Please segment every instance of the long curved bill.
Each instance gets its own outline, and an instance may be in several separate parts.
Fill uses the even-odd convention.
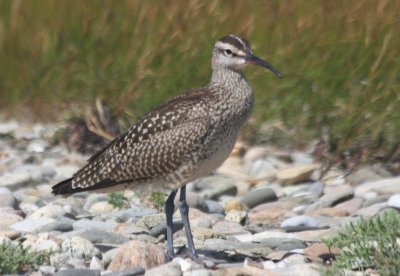
[[[268,69],[274,73],[277,77],[281,78],[283,77],[282,73],[267,62],[261,59],[254,55],[250,54],[245,57],[247,65],[248,64],[254,64],[262,66]]]

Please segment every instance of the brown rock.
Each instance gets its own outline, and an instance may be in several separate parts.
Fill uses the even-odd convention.
[[[331,208],[323,208],[312,211],[307,214],[312,215],[318,215],[332,217],[342,217],[349,216],[349,212],[346,209],[338,207],[335,207]]]
[[[9,226],[15,223],[22,221],[23,219],[22,217],[16,214],[11,213],[7,213],[3,212],[5,213],[0,213],[0,229],[8,229],[8,225]]]
[[[361,208],[365,200],[366,199],[364,199],[360,197],[355,197],[351,199],[341,203],[335,206],[337,208],[342,208],[348,211],[350,215],[352,215],[358,210]]]
[[[228,212],[233,210],[237,210],[239,211],[243,209],[243,208],[239,200],[235,199],[231,200],[230,200],[225,203],[224,208],[225,212]]]
[[[113,272],[125,269],[126,268],[139,266],[147,270],[165,263],[166,259],[163,247],[144,242],[139,240],[133,240],[122,245],[118,250],[115,256],[109,265],[108,270]]]
[[[278,181],[282,184],[293,184],[308,180],[310,179],[311,175],[318,167],[317,165],[313,164],[311,165],[298,165],[288,168],[282,170],[278,172],[276,176]]]
[[[339,253],[339,249],[337,248],[330,248],[324,244],[320,243],[316,243],[304,249],[304,254],[310,257],[320,257],[329,254],[333,254],[337,255]]]
[[[279,207],[273,207],[271,208],[258,210],[249,212],[248,217],[251,222],[256,223],[264,223],[272,220],[276,220],[283,216],[287,211],[287,209]]]
[[[250,210],[248,214],[248,217],[251,222],[257,223],[261,223],[266,222],[270,220],[275,220],[281,217],[287,212],[297,205],[301,203],[302,199],[300,198],[290,198],[286,199],[280,200],[276,202],[267,203],[259,205]]]
[[[0,230],[0,237],[6,237],[12,240],[14,240],[20,237],[21,236],[21,232],[13,230]]]

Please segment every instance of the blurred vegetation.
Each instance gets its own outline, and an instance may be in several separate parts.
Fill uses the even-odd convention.
[[[341,248],[341,252],[336,256],[336,260],[332,264],[332,268],[327,271],[336,272],[332,275],[347,275],[344,270],[357,270],[365,272],[366,269],[371,268],[377,270],[378,275],[400,275],[400,215],[398,211],[394,209],[389,209],[384,211],[380,214],[366,219],[361,217],[357,222],[346,225],[345,230],[337,234],[329,239],[324,241],[330,248],[334,247]],[[339,274],[338,270],[344,272]]]
[[[219,37],[231,33],[242,35],[252,42],[255,53],[270,62],[286,75],[282,81],[261,68],[249,68],[247,74],[255,93],[256,105],[253,117],[244,135],[253,141],[263,139],[261,125],[265,122],[279,122],[279,131],[288,134],[295,143],[305,143],[322,135],[328,137],[331,150],[340,154],[355,146],[383,150],[386,159],[393,158],[395,152],[399,153],[400,115],[398,109],[400,97],[400,2],[395,0],[363,1],[330,0],[324,1],[273,0],[235,1],[147,1],[85,1],[75,0],[63,1],[41,0],[33,1],[1,0],[0,8],[0,108],[12,114],[24,113],[28,107],[37,119],[51,119],[93,103],[96,96],[105,99],[120,118],[133,120],[176,94],[190,88],[203,86],[208,83],[211,74],[210,59],[212,46]]]

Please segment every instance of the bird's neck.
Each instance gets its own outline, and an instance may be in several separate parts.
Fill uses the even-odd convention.
[[[221,67],[217,67],[219,68],[214,68],[210,84],[212,86],[227,86],[232,87],[239,88],[244,85],[245,85],[247,88],[248,84],[244,75],[243,72],[234,70],[227,68]]]

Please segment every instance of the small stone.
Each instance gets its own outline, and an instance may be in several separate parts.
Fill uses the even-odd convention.
[[[13,195],[11,191],[7,188],[3,187],[0,187],[0,208],[5,207],[9,207],[14,208],[14,209],[18,207],[18,203],[16,199]],[[0,184],[1,186],[1,181]]]
[[[283,239],[299,239],[298,236],[294,235],[295,234],[281,232],[271,231],[265,231],[258,233],[254,234],[251,241],[254,242],[260,242],[267,239],[272,238],[278,239],[276,238]]]
[[[11,225],[19,222],[23,220],[23,218],[17,214],[5,212],[0,212],[0,230],[2,229],[6,230]]]
[[[225,213],[224,207],[218,202],[214,200],[205,200],[205,204],[207,205],[207,213],[214,214],[220,214],[224,215]]]
[[[228,221],[220,221],[213,225],[212,230],[217,233],[226,234],[236,233],[239,232],[243,232],[244,230],[243,225],[242,227],[239,223]]]
[[[370,191],[378,193],[376,194],[386,195],[390,195],[398,193],[400,193],[400,177],[392,177],[394,178],[389,178],[381,180],[366,182],[356,187],[354,191],[355,195],[360,196],[361,196],[367,192],[371,192]]]
[[[259,187],[261,188],[256,188],[250,191],[242,198],[241,203],[249,208],[252,208],[261,204],[277,200],[277,197],[273,189],[272,189],[268,187]]]
[[[102,263],[101,262],[97,257],[93,256],[89,266],[90,269],[95,270],[104,270],[103,267]]]
[[[192,232],[194,237],[199,240],[201,240],[203,241],[207,239],[213,238],[217,238],[222,235],[220,235],[212,230],[213,229],[203,228],[193,228]]]
[[[352,186],[356,186],[362,184],[366,182],[377,181],[381,180],[384,178],[389,178],[393,176],[384,168],[375,166],[365,166],[356,170],[350,174],[346,177],[348,181]]]
[[[283,185],[299,183],[299,182],[303,182],[310,179],[311,178],[311,174],[318,168],[316,165],[312,164],[313,165],[298,165],[288,168],[282,170],[278,172],[276,176],[279,183],[282,183]]]
[[[297,216],[286,219],[281,224],[282,229],[283,228],[292,227],[302,226],[313,227],[318,227],[318,223],[317,222],[313,217],[309,216]]]
[[[131,268],[127,268],[120,271],[103,274],[103,276],[137,276],[142,275],[146,272],[145,271],[143,268],[139,267],[133,267]]]
[[[310,215],[318,215],[332,217],[345,217],[350,215],[348,211],[342,208],[336,207],[332,208],[323,208],[319,209],[309,212]]]
[[[136,222],[136,226],[147,229],[150,229],[161,223],[166,223],[166,218],[164,214],[150,214],[152,215],[148,215],[144,216]]]
[[[290,251],[294,249],[302,249],[307,247],[307,245],[303,240],[290,238],[267,238],[269,239],[264,239],[260,241],[263,244],[277,251]]]
[[[170,262],[170,263],[165,264],[155,268],[149,269],[151,270],[146,271],[145,276],[157,276],[161,275],[166,276],[181,276],[182,274],[182,272],[179,264],[174,262]]]
[[[112,233],[102,230],[92,228],[94,229],[89,229],[79,234],[79,236],[86,239],[95,244],[99,243],[102,244],[122,244],[128,241],[128,238],[116,233]]]
[[[208,206],[205,201],[203,197],[202,197],[196,193],[192,192],[186,192],[186,201],[190,209],[191,208],[195,208],[200,210],[204,212],[209,212]],[[180,194],[180,189],[179,191],[175,197],[175,206],[179,206],[178,205]]]
[[[112,205],[105,201],[99,201],[101,202],[96,202],[90,207],[89,212],[93,214],[93,215],[97,215],[109,212],[116,210],[116,208]]]
[[[232,210],[239,210],[239,211],[243,209],[242,205],[239,200],[235,199],[231,199],[233,200],[230,200],[226,202],[225,201],[224,209],[227,213],[228,212]]]
[[[246,243],[238,243],[235,249],[236,252],[244,255],[253,257],[254,256],[266,257],[268,255],[274,251],[268,245],[261,243],[252,243],[248,242]]]
[[[84,269],[79,269],[73,268],[75,269],[61,270],[55,274],[53,275],[56,276],[100,276],[101,274],[100,270]]]
[[[217,238],[211,238],[213,239],[209,239],[205,240],[204,245],[204,249],[219,251],[222,251],[235,250],[237,244],[223,239]]]
[[[261,177],[272,172],[276,172],[277,170],[274,164],[272,163],[268,160],[259,159],[253,162],[252,162],[250,166],[248,175],[251,177],[257,177],[255,178]]]
[[[62,250],[70,255],[70,256],[80,258],[89,259],[100,254],[100,250],[93,246],[93,245],[89,240],[82,238],[78,236],[73,237],[65,240],[62,245]]]
[[[256,207],[249,212],[248,215],[249,220],[254,223],[265,223],[267,222],[276,220],[283,216],[288,210],[285,208],[280,207],[276,206],[271,206],[271,208],[260,208],[265,206],[264,205],[264,204]]]
[[[326,255],[329,255],[334,254],[334,255],[338,254],[340,250],[338,248],[332,247],[330,248],[326,245],[322,243],[315,243],[310,246],[304,249],[304,254],[311,257],[319,257],[323,258],[325,254]]]
[[[146,270],[160,265],[165,263],[165,259],[164,248],[157,245],[150,244],[142,241],[137,240],[133,240],[124,244],[118,249],[117,253],[112,261],[108,267],[108,270],[113,271],[118,271],[126,268],[139,266],[144,268]]]
[[[73,223],[73,228],[74,230],[78,230],[82,229],[84,230],[95,229],[107,231],[111,231],[117,224],[116,222],[112,221],[96,221],[84,219],[83,219]]]
[[[0,237],[4,237],[8,238],[12,240],[14,240],[20,237],[21,236],[21,232],[12,230],[1,230],[0,228]]]
[[[51,275],[55,274],[55,267],[50,266],[46,265],[39,266],[39,269],[38,269],[42,274],[43,275]]]
[[[154,237],[157,237],[162,234],[166,235],[167,227],[166,223],[160,223],[153,227],[150,231],[150,235]],[[174,233],[179,230],[183,228],[183,224],[182,221],[173,221],[173,231]],[[192,226],[193,228],[193,224],[191,224]]]
[[[356,215],[364,217],[370,217],[375,215],[381,210],[385,207],[386,204],[384,203],[378,203],[367,207],[359,209],[359,210],[355,212],[355,216]]]
[[[244,222],[247,214],[245,211],[231,210],[226,215],[225,220],[228,221],[238,223],[240,224]]]
[[[237,187],[233,178],[222,176],[212,176],[201,179],[195,182],[195,188],[202,190],[199,193],[200,196],[207,199],[212,199],[216,200],[222,195],[230,195],[235,196],[237,193]]]
[[[29,232],[27,233],[39,232],[41,228],[49,224],[54,222],[55,220],[51,218],[42,217],[40,218],[36,218],[26,219],[22,221],[15,223],[10,226],[11,229],[22,232]]]
[[[400,209],[400,193],[393,195],[389,198],[389,199],[387,203],[388,206],[398,208]]]
[[[360,197],[355,197],[351,199],[343,202],[336,205],[335,208],[340,208],[345,210],[350,214],[348,215],[353,215],[356,211],[362,207],[364,202],[366,200]]]
[[[186,272],[182,275],[186,276],[212,276],[211,272],[205,269],[198,269],[200,270],[195,270]]]
[[[55,219],[64,216],[66,213],[65,209],[62,206],[58,205],[47,205],[40,208],[34,212],[28,217],[31,218],[40,218],[42,217],[53,218]]]
[[[347,200],[353,198],[353,188],[348,185],[341,185],[337,186],[327,186],[325,189],[324,195],[316,202],[308,207],[307,210],[308,212],[326,207],[331,207],[336,205],[337,204]]]

